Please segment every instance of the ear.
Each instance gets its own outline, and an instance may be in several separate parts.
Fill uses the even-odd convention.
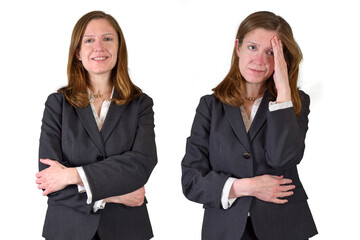
[[[235,48],[237,56],[240,57],[240,50],[239,50],[241,46],[240,42],[239,44],[239,39],[236,39],[235,42]]]
[[[79,50],[80,49],[76,50],[76,58],[80,61],[82,61],[79,51]]]

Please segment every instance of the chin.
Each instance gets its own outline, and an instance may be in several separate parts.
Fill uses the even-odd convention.
[[[245,82],[252,84],[265,84],[266,80],[267,79],[260,78],[262,79],[247,78],[249,79],[245,79]]]

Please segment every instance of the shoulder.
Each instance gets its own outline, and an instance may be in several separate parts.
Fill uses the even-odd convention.
[[[299,90],[299,95],[301,102],[301,108],[300,115],[306,115],[306,117],[309,113],[310,111],[309,107],[310,109],[310,99],[309,95],[304,92],[305,91]]]
[[[54,92],[56,93],[51,93],[47,98],[45,105],[48,106],[62,105],[65,99],[65,98],[64,94],[60,93],[58,93]]]
[[[216,98],[214,94],[208,94],[210,95],[206,95],[200,98],[200,101],[196,110],[197,113],[202,115],[205,116],[211,116],[215,114],[216,115],[222,112],[223,106],[222,102],[217,98]]]
[[[305,103],[309,104],[310,102],[310,96],[302,90],[298,90],[301,102],[304,103]]]
[[[153,103],[153,99],[145,93],[141,93],[139,96],[130,101],[131,104],[140,105],[140,106],[145,105],[151,105],[152,107]]]
[[[211,107],[221,104],[221,101],[217,98],[216,98],[214,94],[208,94],[210,95],[205,95],[200,98],[200,102],[199,105],[205,105],[209,107],[209,108],[213,108]]]
[[[141,93],[141,94],[138,98],[140,102],[153,102],[152,98],[145,93]]]
[[[56,100],[62,101],[63,97],[64,99],[64,94],[55,92],[50,94],[49,94],[47,98],[47,100],[53,101]]]
[[[141,93],[140,95],[129,102],[127,103],[129,108],[134,110],[137,109],[137,111],[141,112],[152,111],[153,103],[153,101],[151,97],[144,93]]]

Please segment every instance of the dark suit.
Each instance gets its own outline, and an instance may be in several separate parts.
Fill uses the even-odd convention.
[[[302,160],[305,146],[304,141],[308,127],[309,97],[301,91],[302,108],[301,112],[297,117],[293,108],[284,109],[271,112],[268,109],[269,95],[266,91],[259,108],[247,134],[239,108],[222,103],[214,95],[202,96],[196,114],[190,136],[187,141],[186,153],[182,162],[182,180],[183,192],[188,199],[203,204],[205,210],[202,233],[202,238],[208,240],[239,240],[243,233],[247,220],[248,212],[250,212],[255,232],[259,239],[280,240],[302,239],[307,238],[317,233],[316,228],[306,201],[307,196],[299,178],[296,165]],[[296,186],[293,196],[287,198],[289,202],[283,205],[276,204],[262,201],[254,197],[239,197],[229,209],[224,210],[221,205],[221,195],[225,182],[229,177],[242,178],[249,178],[263,174],[282,175],[286,178],[290,178]]]
[[[151,98],[144,94],[124,105],[111,104],[101,131],[99,132],[90,106],[83,108],[75,108],[67,101],[63,94],[50,94],[46,102],[41,131],[39,157],[55,160],[68,167],[82,166],[87,177],[93,198],[91,204],[86,204],[87,194],[78,192],[77,186],[71,185],[60,191],[48,195],[48,207],[43,232],[44,238],[52,240],[90,240],[97,230],[102,240],[139,240],[149,239],[153,236],[145,202],[141,207],[130,207],[120,204],[107,203],[105,209],[93,212],[94,201],[113,196],[122,195],[136,190],[145,185],[157,161],[155,141],[153,111],[152,109],[153,103]],[[46,166],[40,163],[39,167],[42,171]],[[114,97],[118,96],[115,90]]]

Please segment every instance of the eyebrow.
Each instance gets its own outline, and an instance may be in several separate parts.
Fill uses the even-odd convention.
[[[249,41],[246,43],[251,43],[256,45],[260,45],[259,44],[253,41]]]
[[[253,41],[249,41],[246,43],[250,44],[248,43],[255,44],[256,46],[260,46],[257,42]],[[269,50],[273,50],[273,47],[271,45],[267,48],[265,49]]]
[[[101,35],[102,37],[108,35],[116,36],[114,35],[116,34],[110,33],[106,33]],[[86,34],[88,35],[84,35],[83,38],[88,37],[93,37],[96,35],[90,34]]]

